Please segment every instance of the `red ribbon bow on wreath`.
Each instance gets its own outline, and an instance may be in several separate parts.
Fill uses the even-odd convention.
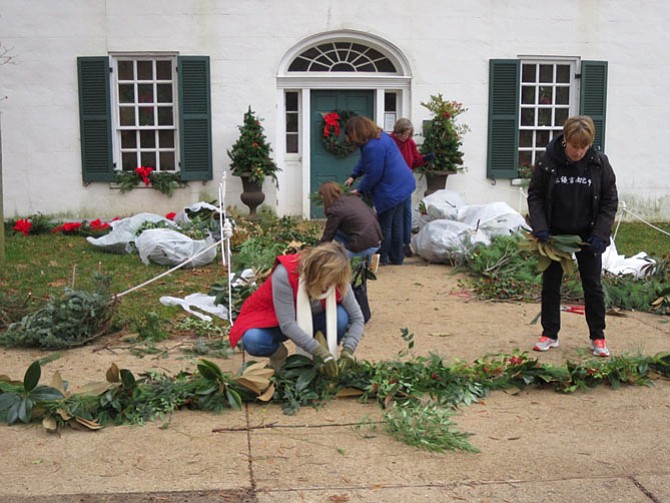
[[[323,136],[328,137],[330,133],[330,129],[334,127],[335,136],[338,137],[340,133],[340,117],[338,113],[335,112],[331,112],[322,117],[325,122]]]

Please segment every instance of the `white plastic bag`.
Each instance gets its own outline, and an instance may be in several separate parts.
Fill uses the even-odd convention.
[[[177,265],[197,255],[213,243],[213,239],[209,237],[204,240],[194,240],[183,234],[174,230],[157,228],[159,229],[148,229],[142,232],[135,242],[138,252],[143,263],[148,264],[152,262],[163,265]],[[210,263],[216,258],[217,248],[213,247],[196,258],[186,266],[193,267],[202,266]]]
[[[461,257],[477,243],[490,244],[490,240],[484,232],[473,228],[464,223],[452,220],[443,219],[430,221],[421,231],[412,238],[412,250],[424,259],[433,263],[448,263]]]
[[[636,279],[640,279],[650,275],[654,272],[656,261],[650,257],[646,252],[641,252],[633,256],[627,258],[623,255],[618,254],[614,241],[612,241],[602,256],[603,270],[615,275],[633,275]]]

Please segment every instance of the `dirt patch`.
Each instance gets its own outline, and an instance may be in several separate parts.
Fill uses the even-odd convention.
[[[273,501],[328,501],[328,495],[379,491],[382,486],[437,487],[442,491],[467,481],[475,485],[487,481],[576,479],[591,471],[599,477],[651,473],[667,478],[666,462],[670,457],[670,440],[659,435],[658,423],[670,413],[670,386],[664,380],[651,389],[625,388],[617,392],[603,386],[591,392],[564,396],[547,390],[528,390],[514,396],[498,393],[480,404],[464,409],[457,420],[461,429],[475,433],[473,442],[483,453],[426,453],[398,443],[376,429],[363,433],[350,425],[378,420],[381,412],[376,405],[339,400],[321,410],[305,408],[295,416],[283,416],[277,406],[254,405],[221,415],[184,411],[143,426],[113,426],[91,434],[69,430],[50,436],[38,425],[0,426],[2,488],[0,502],[47,501],[59,503],[119,500],[130,501]],[[403,266],[381,267],[376,281],[369,282],[369,296],[373,314],[356,356],[374,361],[392,358],[407,347],[399,332],[404,326],[414,333],[414,354],[438,353],[446,360],[470,361],[490,353],[509,353],[515,349],[529,350],[541,330],[531,323],[539,311],[539,304],[483,302],[472,297],[449,266],[428,264],[414,257]],[[112,362],[137,374],[156,367],[172,375],[181,370],[195,370],[197,358],[183,355],[176,340],[164,342],[165,354],[137,358],[112,335],[86,347],[65,351],[43,368],[43,383],[57,370],[73,389],[102,379]],[[606,334],[612,353],[651,354],[669,349],[669,318],[628,311],[623,317],[608,317]],[[587,327],[583,315],[563,313],[560,348],[536,355],[541,361],[558,364],[590,358]],[[0,373],[20,380],[31,362],[50,353],[34,350],[0,349]],[[237,371],[244,357],[238,352],[230,359],[212,359],[226,371]],[[336,462],[336,478],[317,478],[315,474]],[[285,430],[253,431],[249,427],[274,423]],[[594,441],[594,425],[605,424],[603,441]],[[393,494],[366,495],[366,501],[387,501]],[[552,429],[544,448],[538,441],[545,426]],[[218,435],[214,430],[230,426],[230,432]],[[310,491],[327,491],[311,499]],[[279,486],[284,493],[270,495]]]

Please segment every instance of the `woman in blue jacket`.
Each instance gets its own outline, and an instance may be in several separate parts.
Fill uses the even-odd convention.
[[[416,183],[412,172],[408,167],[393,139],[380,128],[370,119],[364,116],[354,116],[346,124],[345,131],[348,141],[360,147],[360,158],[349,179],[344,182],[349,187],[358,176],[363,177],[357,189],[351,193],[359,193],[370,198],[373,202],[382,231],[383,237],[379,252],[381,265],[392,264],[401,265],[404,259],[403,242],[403,210],[405,200],[415,191]]]

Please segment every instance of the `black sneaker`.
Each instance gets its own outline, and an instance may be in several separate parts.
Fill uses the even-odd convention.
[[[409,244],[405,244],[404,247],[404,253],[405,257],[409,257],[408,258],[413,256],[413,253]]]

